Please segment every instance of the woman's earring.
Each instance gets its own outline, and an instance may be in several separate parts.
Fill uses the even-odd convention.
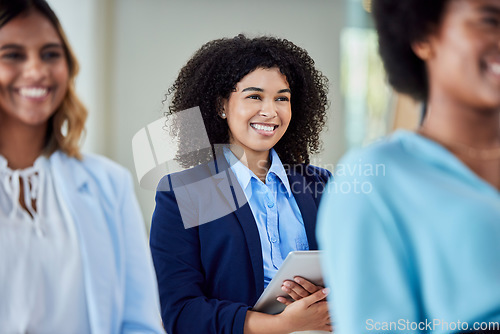
[[[221,116],[221,118],[225,119],[226,117],[226,115],[223,111],[220,116]]]

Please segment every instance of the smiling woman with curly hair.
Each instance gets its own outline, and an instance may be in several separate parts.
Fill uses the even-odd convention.
[[[317,153],[321,147],[319,135],[325,123],[327,106],[328,80],[315,67],[314,61],[305,50],[286,40],[266,36],[250,39],[241,34],[235,37],[214,40],[202,46],[182,69],[166,97],[173,95],[167,116],[199,105],[211,145],[230,142],[230,130],[225,119],[218,117],[222,109],[222,101],[228,98],[238,82],[248,74],[258,68],[278,68],[286,78],[292,92],[290,101],[292,116],[288,129],[282,138],[274,147],[282,162],[286,164],[309,163],[310,154]],[[188,152],[193,139],[190,124],[178,124],[178,134],[182,152]],[[188,156],[178,157],[184,167],[189,167],[205,161],[206,156],[200,153],[199,157]]]
[[[327,79],[315,68],[314,63],[306,51],[287,40],[270,37],[249,38],[239,35],[233,38],[218,39],[207,43],[200,48],[182,69],[166,97],[173,96],[166,116],[174,116],[189,108],[198,107],[213,150],[195,150],[200,140],[200,129],[183,118],[174,118],[172,132],[180,142],[177,159],[183,167],[193,167],[183,172],[169,175],[162,179],[158,188],[150,242],[159,284],[163,322],[168,333],[287,333],[300,330],[332,330],[325,298],[326,290],[302,278],[284,282],[282,288],[292,299],[279,298],[285,310],[277,316],[260,313],[251,309],[290,251],[318,249],[314,235],[317,209],[323,188],[330,175],[329,171],[309,165],[310,154],[318,152],[320,147],[319,134],[325,123],[327,105]]]

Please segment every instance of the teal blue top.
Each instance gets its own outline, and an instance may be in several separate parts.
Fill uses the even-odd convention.
[[[415,133],[399,131],[390,137],[366,148],[349,153],[340,162],[321,202],[317,234],[320,247],[325,251],[323,261],[327,285],[333,290],[330,299],[337,334],[370,333],[453,333],[486,325],[474,322],[500,322],[500,192],[480,178],[442,146]]]

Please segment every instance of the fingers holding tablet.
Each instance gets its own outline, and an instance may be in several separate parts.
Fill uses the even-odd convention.
[[[323,286],[317,285],[300,276],[296,276],[293,281],[289,280],[285,280],[282,285],[281,290],[285,292],[294,300],[299,300],[310,295],[323,288]]]

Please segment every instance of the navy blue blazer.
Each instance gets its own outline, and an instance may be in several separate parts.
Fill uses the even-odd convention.
[[[170,334],[227,334],[242,333],[247,310],[253,306],[264,289],[264,277],[262,253],[258,229],[249,205],[246,201],[239,201],[242,190],[228,166],[220,167],[215,163],[198,166],[185,171],[166,176],[160,182],[156,196],[156,207],[153,215],[150,238],[150,244],[159,287],[162,317],[166,331]],[[309,165],[297,165],[286,170],[291,188],[303,218],[310,249],[314,250],[318,248],[315,236],[316,216],[319,203],[325,185],[331,175],[327,170]],[[220,196],[236,204],[235,210],[224,216],[204,224],[186,229],[181,216],[186,220],[186,207],[191,208],[190,213],[206,209],[206,197]],[[190,191],[190,203],[178,204],[174,190],[175,186],[190,184],[212,177],[212,182],[209,196],[206,189],[202,191]],[[220,195],[223,182],[217,177],[221,175],[230,175],[227,189]],[[196,221],[197,214],[192,214]]]

